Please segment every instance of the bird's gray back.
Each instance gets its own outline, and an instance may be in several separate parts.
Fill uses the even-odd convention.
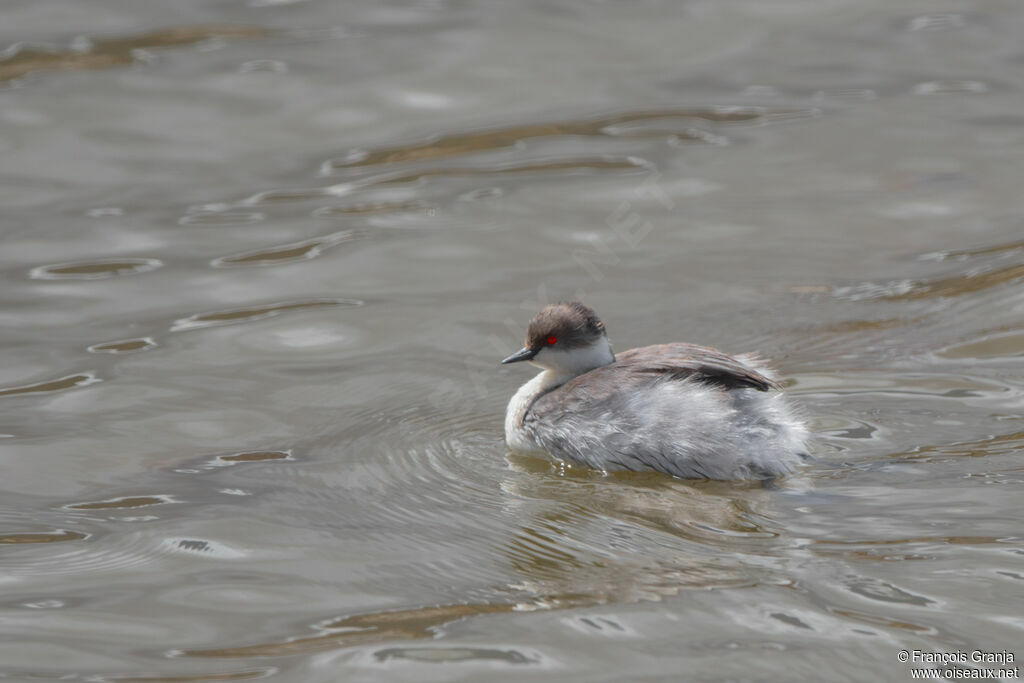
[[[560,459],[601,469],[656,470],[683,477],[731,478],[767,476],[789,472],[798,459],[795,452],[785,453],[788,448],[800,449],[802,435],[788,432],[801,427],[792,417],[774,382],[744,361],[713,349],[687,344],[667,344],[633,349],[619,354],[615,363],[585,373],[539,397],[524,415],[523,427],[543,449]]]

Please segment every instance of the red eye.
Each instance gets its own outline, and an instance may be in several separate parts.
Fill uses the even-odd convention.
[[[552,345],[556,344],[557,340],[556,336],[551,336],[547,338],[547,343],[548,345]]]

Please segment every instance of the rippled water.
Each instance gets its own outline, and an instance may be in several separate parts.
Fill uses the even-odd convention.
[[[907,680],[898,649],[1023,651],[1024,499],[1024,116],[1024,8],[1017,1],[743,0],[672,3],[322,2],[295,0],[152,3],[34,0],[0,6],[0,282],[0,677],[16,680],[204,681],[209,680]],[[582,296],[603,316],[617,348],[681,339],[774,358],[817,434],[816,464],[773,487],[567,470],[507,454],[501,440],[504,403],[529,373],[499,365],[540,303]]]

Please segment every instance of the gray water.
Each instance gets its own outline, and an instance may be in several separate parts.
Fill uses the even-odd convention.
[[[910,680],[897,651],[1009,650],[1024,659],[1024,364],[1024,6],[1018,0],[697,0],[675,3],[432,1],[428,2],[5,0],[0,14],[0,460],[0,676],[13,680],[192,681],[225,680],[335,681]],[[530,372],[496,363],[520,344],[525,323],[542,303],[581,297],[600,313],[617,348],[684,340],[772,358],[817,435],[815,464],[774,486],[680,481],[653,474],[603,475],[508,455],[501,439],[504,404]]]

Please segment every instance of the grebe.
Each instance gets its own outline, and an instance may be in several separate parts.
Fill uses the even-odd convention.
[[[530,322],[524,348],[503,360],[503,364],[528,361],[543,371],[519,389],[508,404],[504,436],[510,449],[522,452],[542,451],[556,460],[603,470],[653,470],[684,478],[733,479],[767,479],[789,473],[806,457],[807,430],[795,415],[768,367],[754,355],[731,356],[712,348],[684,343],[671,343],[636,348],[614,355],[604,325],[590,307],[576,301],[545,306]]]

